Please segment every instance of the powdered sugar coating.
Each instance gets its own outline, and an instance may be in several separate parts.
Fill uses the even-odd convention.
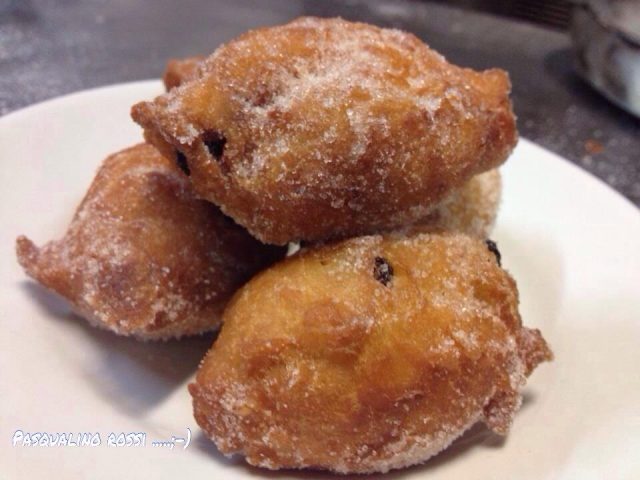
[[[222,46],[202,64],[198,77],[153,101],[135,105],[131,114],[145,129],[146,138],[168,155],[178,150],[187,157],[197,194],[215,203],[262,241],[279,244],[299,240],[313,241],[351,236],[404,226],[425,218],[436,203],[475,174],[497,166],[506,159],[516,141],[515,123],[508,97],[510,86],[506,74],[496,69],[480,73],[456,67],[408,33],[334,19],[303,18],[283,26],[252,31]],[[206,137],[212,134],[225,138],[224,150],[218,158],[207,147]]]
[[[336,244],[306,249],[260,274],[239,291],[225,313],[225,325],[213,349],[205,357],[194,384],[190,385],[196,420],[224,454],[242,453],[249,463],[268,468],[313,468],[345,473],[383,472],[423,462],[446,447],[476,421],[483,421],[497,433],[506,434],[521,400],[520,392],[528,375],[539,362],[551,359],[551,353],[539,332],[523,328],[517,309],[516,283],[498,265],[483,241],[453,233],[361,237]],[[385,284],[374,278],[374,266],[380,257],[394,269],[389,282]]]
[[[445,231],[463,233],[483,239],[489,238],[496,220],[502,192],[500,172],[497,168],[475,176],[460,187],[455,189],[433,208],[427,217],[417,224],[396,230],[401,235],[412,233]]]
[[[17,242],[18,259],[30,276],[70,301],[76,311],[94,324],[123,335],[132,335],[144,339],[168,338],[199,333],[217,328],[221,320],[222,309],[231,295],[254,273],[285,253],[281,250],[263,245],[226,217],[214,206],[196,198],[185,175],[151,146],[146,144],[136,146],[113,155],[106,159],[75,215],[64,237],[38,248],[28,238],[20,237]]]

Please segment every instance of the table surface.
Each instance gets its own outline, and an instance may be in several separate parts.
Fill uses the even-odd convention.
[[[521,135],[542,145],[598,176],[640,207],[640,120],[615,107],[584,83],[573,71],[569,36],[564,33],[513,20],[427,2],[405,1],[324,0],[234,0],[230,2],[207,0],[0,0],[0,115],[46,99],[75,91],[108,84],[159,77],[167,59],[211,52],[220,44],[253,27],[279,24],[301,15],[338,16],[413,32],[456,64],[477,68],[501,67],[510,73],[513,85],[512,95]]]

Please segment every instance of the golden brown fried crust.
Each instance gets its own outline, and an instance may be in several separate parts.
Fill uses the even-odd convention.
[[[195,198],[188,180],[173,163],[162,156],[151,145],[141,144],[110,156],[104,162],[63,238],[38,248],[26,236],[17,239],[17,253],[20,264],[31,277],[69,300],[76,310],[93,324],[123,335],[131,335],[144,339],[156,339],[194,334],[218,328],[224,306],[235,290],[259,270],[283,255],[283,250],[261,244],[211,204]]]
[[[441,232],[443,231],[463,233],[483,239],[488,238],[492,232],[497,216],[501,195],[501,175],[497,168],[473,177],[463,185],[455,189],[436,206],[427,218],[417,224],[400,230],[400,234],[415,233]]]
[[[551,352],[539,332],[523,328],[517,308],[518,298],[515,283],[482,241],[456,234],[422,234],[406,238],[369,236],[304,251],[257,275],[235,295],[224,314],[225,323],[216,343],[202,363],[194,384],[190,385],[196,420],[224,454],[242,453],[251,464],[269,468],[319,468],[343,473],[384,471],[422,462],[442,449],[479,419],[499,434],[505,434],[520,403],[526,376],[538,363],[551,359]]]
[[[146,129],[146,137],[168,155],[179,150],[186,156],[192,173],[191,179],[199,195],[215,203],[258,238],[278,245],[297,240],[313,241],[364,234],[404,226],[425,218],[435,203],[476,174],[499,166],[507,157],[518,139],[509,96],[510,84],[506,73],[497,69],[479,72],[453,66],[411,34],[338,19],[301,18],[284,26],[254,30],[219,48],[202,65],[199,77],[152,101],[134,105],[131,116]]]
[[[172,59],[168,61],[162,78],[166,90],[168,91],[196,77],[198,70],[200,64],[205,57],[199,56],[195,56],[182,59]]]

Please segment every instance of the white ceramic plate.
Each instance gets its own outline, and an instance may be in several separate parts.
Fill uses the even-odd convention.
[[[91,478],[169,478],[197,474],[195,478],[320,477],[324,474],[290,472],[275,474],[248,467],[239,459],[225,460],[200,433],[191,415],[190,398],[185,388],[213,337],[148,345],[96,330],[72,314],[63,302],[26,279],[14,258],[14,237],[25,233],[40,244],[61,234],[91,180],[99,163],[107,154],[141,141],[141,130],[128,118],[131,104],[161,92],[160,82],[142,82],[87,91],[46,102],[0,118],[0,319],[0,478],[20,479],[48,475],[60,479]],[[523,139],[504,169],[504,198],[495,235],[504,257],[503,263],[517,279],[521,294],[521,313],[527,325],[541,328],[556,353],[555,363],[541,365],[525,390],[525,403],[504,443],[477,427],[426,465],[388,474],[385,478],[474,479],[631,479],[640,476],[640,211],[603,184],[562,159]],[[12,446],[16,430],[31,432],[100,434],[100,446],[66,447]],[[146,447],[108,447],[110,432],[146,432]],[[189,427],[193,435],[189,447],[152,447],[152,441],[186,436]]]

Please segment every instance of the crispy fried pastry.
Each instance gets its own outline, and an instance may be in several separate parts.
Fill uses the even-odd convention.
[[[106,159],[77,211],[65,236],[38,249],[26,236],[17,239],[17,257],[29,276],[67,299],[79,313],[93,324],[123,335],[132,335],[142,339],[161,339],[199,333],[218,328],[225,303],[237,289],[256,272],[284,254],[281,249],[261,244],[211,204],[195,198],[190,183],[171,161],[160,155],[154,147],[144,144],[127,149]]]
[[[479,173],[500,165],[507,157],[518,139],[509,96],[510,84],[506,73],[497,69],[478,72],[453,66],[411,34],[337,19],[301,18],[287,25],[251,31],[220,47],[203,63],[196,78],[152,101],[134,105],[131,116],[145,128],[145,137],[167,155],[185,156],[197,194],[215,203],[260,240],[278,245],[297,240],[313,241],[371,233],[415,223],[427,217],[432,207],[451,190]]]
[[[196,77],[199,66],[204,57],[197,56],[180,59],[172,59],[168,61],[163,76],[163,82],[166,89],[168,91]]]
[[[441,201],[428,217],[418,224],[400,230],[403,234],[410,233],[447,231],[465,233],[483,239],[488,238],[492,232],[496,219],[501,196],[501,176],[497,168],[475,176],[461,187],[457,188]]]
[[[521,392],[527,377],[538,364],[553,357],[539,331],[523,327],[518,311],[518,295],[514,280],[499,266],[494,252],[483,241],[458,234],[447,233],[397,237],[368,236],[301,252],[257,275],[235,295],[224,314],[225,323],[216,343],[205,358],[191,387],[196,421],[224,454],[241,453],[251,464],[269,468],[317,468],[343,473],[382,472],[422,462],[443,449],[478,420],[500,435],[505,435],[521,402]]]

